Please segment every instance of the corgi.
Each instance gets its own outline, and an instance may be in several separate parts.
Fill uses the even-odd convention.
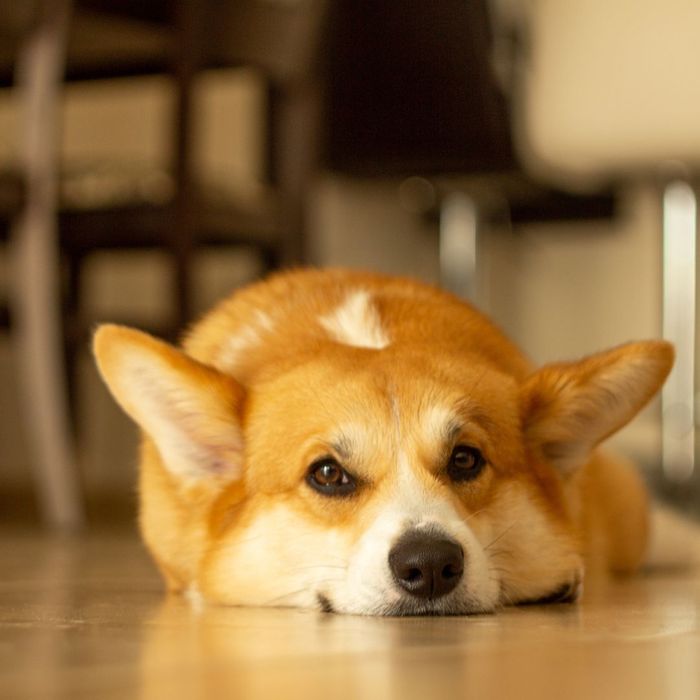
[[[456,615],[489,612],[508,604],[576,600],[587,571],[633,572],[645,556],[649,527],[648,493],[633,466],[598,449],[600,443],[627,423],[658,391],[673,365],[674,349],[664,341],[633,342],[575,361],[534,368],[519,349],[479,311],[451,294],[412,280],[350,271],[310,269],[284,272],[232,294],[191,328],[179,349],[139,331],[103,324],[94,336],[94,352],[101,375],[117,401],[143,430],[140,458],[140,527],[146,544],[171,591],[190,593],[212,603],[245,606],[295,606],[362,615]]]

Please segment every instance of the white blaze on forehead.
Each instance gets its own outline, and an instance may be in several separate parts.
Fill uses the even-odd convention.
[[[319,322],[335,341],[350,346],[374,349],[381,349],[389,346],[389,340],[382,326],[378,312],[371,299],[369,292],[362,289],[349,294],[342,304],[328,314],[319,318]]]

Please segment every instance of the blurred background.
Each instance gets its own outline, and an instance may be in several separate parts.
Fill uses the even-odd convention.
[[[700,488],[695,462],[695,176],[700,154],[699,5],[692,0],[274,0],[0,0],[0,387],[0,523],[44,523],[57,526],[132,521],[135,510],[136,431],[101,386],[87,349],[90,332],[99,321],[121,321],[174,340],[179,329],[223,295],[273,269],[294,264],[341,265],[415,276],[458,292],[487,312],[537,363],[575,357],[632,339],[667,337],[678,345],[679,362],[666,394],[614,439],[615,447],[638,460],[658,493],[692,513],[700,509]]]

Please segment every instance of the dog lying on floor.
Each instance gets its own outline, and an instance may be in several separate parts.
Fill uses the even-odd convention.
[[[673,347],[662,341],[635,342],[573,362],[533,368],[518,349],[480,312],[449,294],[410,280],[338,270],[301,270],[280,274],[241,290],[218,305],[188,332],[181,350],[135,330],[106,324],[98,329],[93,345],[101,374],[120,405],[142,428],[140,488],[142,534],[171,591],[193,592],[208,601],[225,604],[316,607],[326,611],[375,615],[466,614],[491,611],[504,604],[576,600],[589,569],[631,573],[643,560],[648,538],[648,497],[639,476],[629,464],[595,449],[599,443],[626,424],[660,388],[673,365]]]

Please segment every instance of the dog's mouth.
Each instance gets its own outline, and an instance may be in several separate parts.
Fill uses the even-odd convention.
[[[430,600],[422,600],[406,598],[401,599],[390,603],[377,605],[372,610],[368,610],[366,614],[388,617],[435,616],[459,616],[485,614],[493,611],[481,605],[456,601],[448,602],[440,599]],[[319,610],[324,613],[336,613],[340,612],[328,596],[322,593],[317,593],[316,597]]]
[[[378,616],[395,617],[424,616],[461,616],[487,614],[494,610],[470,601],[463,601],[452,599],[418,599],[403,597],[390,603],[379,605],[367,613]],[[582,590],[582,582],[579,576],[573,580],[566,582],[552,590],[552,592],[530,600],[520,601],[519,605],[533,605],[566,604],[575,603],[580,597]],[[321,612],[330,614],[340,612],[328,596],[323,593],[317,593],[316,597],[318,606]]]
[[[383,608],[380,614],[384,616],[395,617],[436,616],[444,617],[453,616],[464,616],[490,613],[493,610],[489,610],[482,606],[454,603],[450,604],[434,602],[434,604],[409,600],[401,600]]]
[[[317,602],[319,606],[321,612],[326,613],[335,613],[336,611],[330,599],[325,595],[321,593],[317,593]]]
[[[520,605],[537,605],[554,604],[575,603],[579,598],[582,592],[582,582],[581,578],[577,576],[574,580],[566,582],[554,589],[548,594],[534,599],[523,601]]]

